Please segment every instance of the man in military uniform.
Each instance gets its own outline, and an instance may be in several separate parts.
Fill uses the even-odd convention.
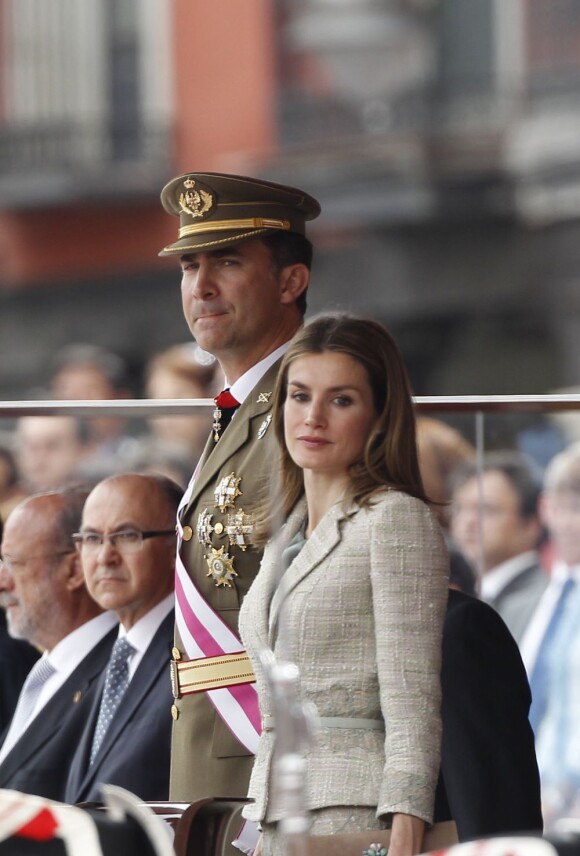
[[[237,634],[238,609],[259,568],[261,552],[251,545],[256,505],[264,500],[275,465],[274,430],[270,430],[272,394],[281,357],[291,337],[302,324],[313,248],[305,236],[305,221],[316,218],[321,210],[317,201],[298,189],[244,177],[194,172],[176,178],[164,188],[161,198],[164,209],[180,218],[179,238],[160,253],[181,257],[183,314],[198,345],[216,356],[227,380],[227,391],[217,398],[212,432],[180,507],[176,589],[176,636],[172,677],[175,698],[170,799],[188,801],[211,796],[245,797],[260,728],[259,713],[251,672]]]

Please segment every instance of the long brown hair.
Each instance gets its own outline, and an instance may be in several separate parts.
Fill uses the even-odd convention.
[[[392,487],[428,502],[420,474],[416,442],[415,416],[410,383],[400,350],[386,328],[373,320],[342,313],[316,317],[299,330],[291,342],[282,362],[274,395],[274,424],[280,451],[280,479],[283,513],[286,517],[304,492],[303,472],[290,457],[284,438],[284,404],[286,399],[289,368],[295,360],[307,355],[334,352],[348,355],[365,368],[373,394],[376,421],[365,445],[362,458],[351,466],[347,499],[363,506],[370,503],[373,495],[381,488]]]

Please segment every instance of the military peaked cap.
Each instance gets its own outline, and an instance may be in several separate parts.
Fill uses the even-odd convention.
[[[320,213],[320,205],[314,198],[299,189],[253,178],[208,172],[204,173],[188,173],[171,180],[161,192],[161,201],[166,211],[180,218],[179,232],[177,241],[165,247],[159,255],[180,255],[221,248],[241,241],[282,231],[290,231],[305,235],[305,221],[315,219]]]

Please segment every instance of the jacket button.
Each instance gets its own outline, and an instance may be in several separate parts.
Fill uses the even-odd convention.
[[[172,705],[171,708],[171,715],[174,721],[176,721],[179,717],[179,711],[176,705]]]
[[[183,532],[182,537],[184,541],[190,541],[193,535],[193,531],[191,527],[187,525],[183,527]]]

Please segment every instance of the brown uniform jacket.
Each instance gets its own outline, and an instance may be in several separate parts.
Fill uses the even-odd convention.
[[[238,614],[241,603],[258,571],[262,553],[249,546],[245,551],[236,546],[231,547],[225,531],[218,535],[214,529],[209,535],[213,548],[229,553],[236,573],[231,587],[217,586],[208,572],[207,558],[212,548],[200,542],[197,532],[199,515],[205,511],[211,514],[211,526],[221,523],[225,527],[229,513],[251,512],[262,497],[266,498],[275,466],[276,443],[271,418],[274,386],[279,366],[278,361],[263,377],[239,409],[217,444],[210,438],[204,452],[204,463],[199,473],[188,504],[181,513],[181,524],[192,529],[190,540],[183,540],[181,557],[190,576],[207,601],[233,631],[238,633]],[[253,756],[235,739],[204,692],[176,699],[177,718],[173,726],[170,789],[170,799],[190,802],[202,797],[246,797]],[[214,492],[222,479],[231,475],[237,479],[240,493],[235,499],[234,507],[222,511],[217,507]],[[176,632],[176,647],[183,653],[185,648]]]

